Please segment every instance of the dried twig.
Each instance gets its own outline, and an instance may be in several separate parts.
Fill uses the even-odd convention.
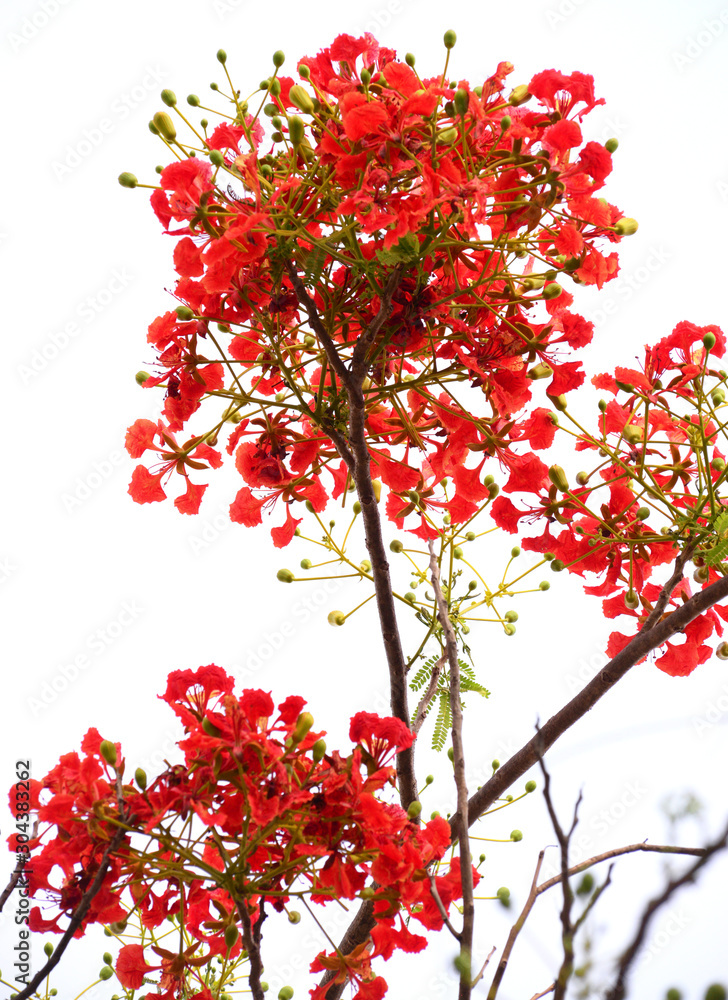
[[[427,715],[429,707],[436,693],[440,676],[447,657],[443,653],[433,666],[429,683],[427,689],[420,702],[412,727],[412,731],[417,734],[421,728]]]
[[[716,854],[728,846],[728,825],[722,835],[704,848],[701,857],[688,868],[683,875],[670,881],[659,895],[651,900],[645,908],[634,936],[630,944],[621,956],[614,984],[605,996],[605,1000],[623,1000],[626,995],[627,976],[642,944],[652,917],[670,898],[679,888],[692,882],[699,871]]]

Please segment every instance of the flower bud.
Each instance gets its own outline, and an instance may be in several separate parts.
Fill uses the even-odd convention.
[[[709,986],[706,990],[703,1000],[725,1000],[728,996],[726,989],[722,984],[714,983]]]
[[[365,559],[360,562],[360,568],[363,572],[367,573],[371,572],[372,567],[371,562],[367,559]]]
[[[516,629],[515,625],[509,624],[505,624],[503,627],[504,632],[508,637],[512,636],[516,633]]]
[[[453,555],[455,559],[461,559],[463,556],[463,550],[461,546],[456,546],[453,550]]]
[[[105,981],[111,978],[114,974],[113,969],[107,965],[104,965],[98,974],[98,978]]]
[[[711,467],[715,470],[719,472],[723,472],[727,466],[723,458],[717,457],[711,461]]]
[[[561,285],[554,281],[545,286],[543,293],[543,298],[546,300],[551,300],[560,296],[563,290]]]
[[[147,788],[147,776],[145,771],[140,767],[135,770],[135,780],[140,789],[143,791]]]
[[[283,986],[279,992],[278,996],[278,1000],[291,1000],[294,995],[294,990],[289,986]]]
[[[627,424],[623,431],[623,438],[631,444],[635,444],[641,441],[643,437],[643,429],[633,424]]]
[[[301,85],[297,84],[291,87],[289,94],[290,102],[301,111],[307,114],[312,114],[314,111],[314,104],[312,99],[308,92]]]
[[[212,149],[209,154],[209,158],[211,162],[214,166],[219,167],[223,166],[224,162],[224,157],[221,151],[217,149]]]
[[[650,515],[650,508],[643,506],[638,509],[635,516],[639,520],[643,521],[647,519]]]
[[[118,183],[122,186],[128,188],[135,188],[139,182],[137,178],[132,172],[122,172],[118,178]]]
[[[395,553],[401,553],[404,547],[401,541],[394,539],[390,544],[390,550]]]
[[[569,484],[564,470],[560,465],[554,464],[549,468],[548,473],[549,478],[552,484],[558,488],[561,492],[568,492],[569,488]]]
[[[211,722],[209,718],[205,716],[202,721],[201,726],[202,730],[209,736],[214,737],[219,737],[221,734],[221,730]]]
[[[513,623],[517,621],[519,616],[517,612],[513,610],[509,610],[504,616],[505,621],[510,622],[508,623]]]
[[[535,380],[551,377],[553,374],[553,370],[546,362],[540,362],[528,371],[527,374],[528,378]]]
[[[415,64],[415,56],[411,53],[406,53],[405,60],[406,64],[412,68]]]
[[[609,138],[605,143],[605,149],[611,154],[615,152],[619,145],[618,139],[614,138]]]
[[[497,759],[493,759],[491,763],[492,770],[495,772],[501,765],[500,766],[500,761]]]
[[[300,912],[292,910],[288,912],[287,917],[288,915],[288,921],[292,924],[298,924],[301,920],[301,916]]]
[[[704,583],[708,581],[709,577],[709,569],[707,566],[703,566],[696,569],[693,574],[693,578],[696,583]]]
[[[510,115],[505,115],[501,118],[500,125],[501,131],[504,132],[510,127],[512,123],[512,119]]]
[[[170,116],[165,112],[157,112],[153,117],[153,123],[160,135],[169,142],[176,140],[176,129]]]
[[[371,73],[367,68],[363,68],[361,72],[360,77],[362,82],[366,87],[371,81]]]
[[[415,800],[408,805],[407,814],[409,819],[414,820],[420,815],[422,810],[422,806],[419,801]]]
[[[303,141],[305,133],[305,126],[303,121],[298,115],[292,115],[288,121],[290,143],[295,147],[300,146]]]
[[[295,578],[293,573],[289,569],[283,568],[277,572],[277,579],[281,582],[289,583],[293,582]]]
[[[225,50],[221,49],[217,51],[216,57],[219,62],[224,65],[227,60],[227,55]]]
[[[716,341],[716,337],[712,332],[708,332],[703,336],[702,341],[705,348],[709,353],[715,345]]]
[[[376,503],[379,503],[381,499],[382,486],[382,482],[378,479],[374,479],[372,482],[372,486]]]
[[[172,90],[168,89],[164,89],[161,93],[161,99],[166,106],[172,107],[177,104],[177,99],[175,94]]]
[[[587,484],[589,478],[589,474],[585,471],[581,471],[577,473],[575,478],[578,485],[583,486]]]
[[[711,394],[711,401],[714,407],[718,407],[720,405],[725,402],[725,392],[722,387],[717,387],[712,390]]]
[[[285,60],[285,55],[282,50],[277,50],[273,55],[272,59],[273,63],[276,68],[280,68],[284,64]]]
[[[52,942],[46,942],[43,948],[44,954],[49,958],[53,953],[54,948]]]
[[[327,619],[329,624],[333,626],[342,626],[346,620],[346,616],[340,611],[336,610],[329,613]]]
[[[630,589],[624,593],[624,602],[626,607],[631,610],[636,610],[639,606],[640,602],[638,596],[634,590]]]
[[[523,84],[514,88],[509,96],[508,101],[511,106],[518,106],[529,101],[532,95],[528,90],[527,85]]]
[[[539,587],[540,591],[546,591],[550,589],[550,582],[545,580],[540,582]]]
[[[236,924],[229,924],[226,928],[224,934],[224,938],[227,949],[230,950],[237,942],[239,935],[239,930]]]
[[[450,50],[455,46],[457,39],[457,34],[453,30],[449,30],[445,32],[443,40],[446,48]]]
[[[469,94],[464,88],[458,88],[455,94],[453,101],[457,113],[460,117],[464,117],[467,112],[469,103]]]
[[[560,572],[564,570],[565,565],[562,561],[558,559],[554,559],[550,565],[552,571],[556,572]]]
[[[632,218],[623,217],[616,223],[615,228],[616,233],[621,236],[626,236],[634,234],[638,228],[638,222]]]
[[[189,307],[185,306],[177,306],[175,311],[179,320],[184,321],[188,321],[194,318],[194,312]]]
[[[136,383],[141,386],[145,382],[149,379],[150,375],[146,371],[141,370],[136,373],[135,378]]]
[[[291,734],[291,738],[294,743],[300,743],[312,727],[314,723],[314,718],[310,712],[302,712],[297,719],[295,726]]]
[[[106,762],[110,765],[115,766],[117,759],[117,753],[116,748],[113,742],[106,740],[101,742],[99,749],[101,755]]]
[[[521,830],[515,829],[511,832],[510,837],[511,841],[515,842],[519,842],[523,839],[523,835]]]
[[[192,107],[199,107],[200,103],[199,96],[195,94],[191,94],[187,96],[187,103]]]
[[[454,128],[450,128],[438,133],[437,139],[441,142],[449,145],[456,141],[459,135],[458,129]]]
[[[495,483],[491,483],[488,487],[488,491],[490,499],[494,499],[499,494],[500,490],[499,485]]]
[[[529,780],[525,786],[525,790],[527,793],[531,793],[535,791],[537,786],[535,781]]]
[[[322,739],[318,739],[313,745],[312,750],[312,754],[314,762],[317,763],[321,761],[325,755],[326,749],[326,742]]]
[[[507,904],[509,900],[510,896],[510,890],[506,887],[501,887],[496,891],[496,896],[502,903]]]
[[[454,760],[454,750],[452,746],[451,745],[448,749],[447,754],[448,758],[452,763]]]

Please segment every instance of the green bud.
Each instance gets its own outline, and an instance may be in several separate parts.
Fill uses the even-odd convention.
[[[172,90],[168,89],[164,89],[161,93],[161,99],[166,106],[172,107],[177,104],[177,99],[175,94]]]
[[[454,759],[454,750],[452,746],[448,748],[447,755],[451,763]]]
[[[277,50],[273,55],[272,59],[273,63],[276,68],[280,68],[284,64],[285,60],[285,56],[282,50]]]
[[[545,580],[540,582],[539,587],[540,591],[546,591],[550,589],[550,582]]]
[[[568,492],[569,488],[568,480],[562,467],[555,464],[549,468],[548,475],[551,482],[558,489],[562,492]]]
[[[589,478],[589,474],[585,471],[581,471],[577,473],[575,478],[578,485],[582,486],[586,486],[588,482]]]
[[[535,791],[537,786],[535,781],[529,780],[525,786],[525,790],[527,793],[531,793]]]
[[[271,138],[273,142],[278,143],[283,142],[284,138],[283,133],[279,130],[272,132]],[[279,128],[280,130],[280,125]]]
[[[528,90],[528,88],[524,83],[514,88],[510,95],[508,100],[510,105],[515,107],[528,102],[532,96]]]
[[[279,992],[278,996],[278,1000],[290,1000],[294,995],[294,990],[289,986],[283,986]]]
[[[510,837],[511,841],[516,842],[520,842],[523,838],[522,831],[516,829],[511,832]]]
[[[302,569],[307,570],[311,569],[312,564],[311,559],[305,558],[301,560],[300,565]]]
[[[716,983],[710,985],[707,989],[703,1000],[726,1000],[728,995],[725,987],[721,984]]]
[[[455,46],[457,39],[457,34],[453,30],[449,30],[445,32],[443,40],[446,48],[450,50]]]
[[[463,550],[461,546],[456,546],[453,550],[453,555],[455,559],[461,559],[463,555]]]
[[[556,572],[560,572],[564,570],[565,565],[562,561],[558,559],[554,559],[551,563],[551,567],[552,571]]]
[[[457,128],[449,128],[439,133],[437,137],[440,142],[449,145],[456,141],[460,133]]]
[[[200,105],[200,101],[199,96],[194,94],[190,94],[187,98],[187,104],[193,107],[197,107]]]
[[[390,544],[389,549],[394,553],[401,553],[404,547],[402,541],[395,539]]]
[[[116,748],[113,742],[106,740],[101,742],[99,749],[102,757],[110,766],[115,766],[117,761],[117,753]]]
[[[618,221],[615,226],[615,232],[621,236],[626,236],[634,234],[638,228],[638,222],[632,218],[624,217]]]
[[[419,801],[415,800],[408,805],[407,814],[409,819],[414,820],[419,816],[422,810],[422,806]]]
[[[200,121],[200,124],[203,130],[207,129],[208,125],[209,124],[207,119],[203,117]]]
[[[160,135],[159,131],[156,126],[152,120],[151,119],[148,123],[148,127],[150,131],[153,135]]]
[[[281,568],[277,573],[277,578],[280,582],[289,583],[293,582],[295,578],[293,573],[289,570],[285,568]]]
[[[415,56],[411,53],[407,53],[405,57],[405,61],[408,66],[414,67],[415,63]]]
[[[711,351],[715,345],[716,341],[716,337],[712,332],[708,332],[703,336],[702,340],[703,344],[707,351]]]
[[[150,374],[142,370],[141,370],[136,373],[135,378],[136,383],[141,386],[145,382],[150,378]]]
[[[619,145],[618,139],[614,138],[609,138],[605,143],[605,147],[607,151],[611,154],[615,152]]]
[[[632,444],[635,444],[643,439],[643,429],[633,424],[627,424],[623,431],[623,436],[625,440]]]
[[[417,598],[415,593],[411,591],[407,591],[404,596],[404,600],[405,600],[412,604],[416,602]]]
[[[193,310],[186,306],[178,306],[175,310],[179,320],[184,321],[189,321],[193,319],[195,314],[194,314]]]
[[[478,585],[477,581],[473,580],[471,580],[468,585],[468,590],[471,591],[477,589]]]
[[[48,958],[53,954],[54,948],[53,944],[50,942],[45,942],[43,949],[44,953]]]
[[[496,896],[502,903],[507,905],[509,901],[510,897],[510,890],[506,887],[501,887],[496,891]]]
[[[556,282],[552,282],[545,286],[543,293],[543,298],[546,300],[551,300],[560,296],[563,290],[562,286]]]
[[[295,726],[291,734],[291,739],[295,744],[302,741],[314,724],[314,718],[310,712],[302,712],[297,719]]]
[[[287,913],[289,923],[294,924],[298,924],[301,920],[301,916],[300,912],[291,910]]]
[[[495,483],[491,483],[488,488],[489,496],[492,500],[499,494],[500,490],[499,485]]]
[[[153,117],[153,123],[160,135],[169,142],[176,140],[176,129],[170,116],[165,112],[157,112]]]
[[[576,890],[577,895],[584,896],[591,894],[594,888],[595,882],[593,875],[587,871],[583,876]]]
[[[298,115],[293,115],[288,119],[289,135],[290,141],[294,148],[300,146],[303,141],[305,133],[305,126],[303,121]]]
[[[504,132],[510,127],[512,123],[512,119],[510,115],[505,115],[501,118],[500,125],[501,131]]]
[[[335,626],[341,626],[345,624],[346,618],[344,614],[340,611],[337,610],[330,612],[327,619],[330,625]]]
[[[352,510],[353,508],[353,513],[357,515],[361,513],[362,508],[361,507],[361,503],[357,500],[353,502]]]
[[[505,624],[503,627],[504,632],[507,636],[511,636],[516,633],[516,629],[515,625],[509,624]]]
[[[312,114],[314,111],[314,104],[312,99],[308,92],[300,85],[296,84],[291,88],[289,93],[290,101],[293,105],[306,114]]]
[[[367,68],[363,68],[360,75],[361,80],[364,85],[368,86],[371,81],[371,73]]]
[[[607,408],[608,405],[606,401],[607,400],[601,399],[598,402],[598,407],[601,412],[605,412]]]
[[[635,516],[639,520],[643,521],[647,519],[650,515],[650,508],[642,506],[638,509]]]
[[[492,770],[495,772],[501,765],[500,766],[500,761],[497,759],[493,759],[491,763]]]
[[[145,771],[140,767],[135,770],[135,780],[137,784],[142,791],[146,789],[147,785],[147,776]]]
[[[118,178],[118,183],[122,186],[128,188],[135,188],[139,182],[137,178],[132,172],[122,172]]]
[[[464,117],[467,112],[469,103],[469,94],[464,88],[458,88],[455,94],[453,101],[457,113],[460,117]]]
[[[721,457],[717,457],[712,460],[711,465],[713,469],[719,472],[723,472],[726,467],[726,463]]]
[[[553,374],[553,370],[550,365],[544,362],[540,362],[528,371],[527,374],[528,378],[534,380],[538,380],[551,377]]]
[[[683,1000],[683,995],[681,991],[675,988],[670,988],[667,992],[665,996],[665,1000]]]
[[[434,782],[434,776],[432,775],[428,775],[425,780],[427,786]]]
[[[638,608],[640,603],[638,596],[634,590],[631,589],[625,592],[624,599],[625,606],[630,610],[634,610]]]
[[[283,123],[281,118],[278,114],[274,114],[271,119],[271,123],[276,130],[281,130]]]
[[[491,474],[485,476],[483,482],[485,486],[489,486],[495,481],[493,475],[489,475]]]
[[[211,162],[214,166],[219,167],[223,166],[224,162],[224,156],[221,151],[217,149],[212,149],[209,154],[209,158]]]
[[[517,612],[513,610],[507,611],[504,617],[505,621],[510,622],[508,623],[513,623],[517,621],[519,616]]]
[[[104,965],[98,974],[98,978],[104,981],[109,980],[114,974],[114,970],[107,965]]]
[[[317,763],[321,761],[325,755],[326,749],[326,743],[324,739],[319,739],[313,744],[312,751],[313,761]]]
[[[720,405],[725,402],[725,392],[722,387],[716,387],[711,393],[711,401],[714,407],[718,407]]]
[[[107,965],[111,965],[113,961],[113,956],[107,952],[103,954],[103,962]],[[47,951],[46,954],[50,954]]]
[[[219,62],[224,65],[227,60],[227,54],[225,50],[221,49],[217,53],[216,57]]]

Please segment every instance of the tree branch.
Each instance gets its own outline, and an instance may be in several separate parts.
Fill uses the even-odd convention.
[[[457,825],[460,843],[460,868],[463,904],[463,926],[458,938],[460,942],[460,977],[459,1000],[469,1000],[472,989],[472,949],[474,925],[474,906],[472,864],[467,822],[468,798],[462,732],[463,721],[460,682],[460,670],[457,653],[457,640],[449,615],[449,610],[442,591],[439,568],[432,540],[428,540],[428,546],[430,555],[429,566],[438,612],[438,617],[444,634],[449,671],[450,691],[449,696],[452,720],[451,734],[452,738],[454,776],[457,795],[457,815],[459,819]]]
[[[249,982],[250,989],[254,1000],[265,1000],[265,994],[261,981],[261,976],[263,972],[263,966],[261,951],[262,924],[265,918],[262,897],[259,904],[259,915],[254,925],[251,920],[250,915],[243,900],[235,900],[243,931],[242,938],[250,963]]]
[[[417,735],[425,720],[430,705],[435,695],[438,685],[439,678],[447,655],[443,654],[432,667],[431,677],[427,689],[420,702],[417,711],[412,727],[412,731]]]
[[[570,701],[544,724],[536,735],[509,759],[469,800],[468,822],[471,826],[512,784],[527,772],[552,745],[560,737],[591,709],[633,666],[704,612],[728,596],[728,577],[724,577],[693,596],[680,607],[654,624],[649,629],[645,628],[622,650]],[[675,587],[682,577],[681,559],[677,559],[679,568],[664,587],[660,597],[666,603]]]
[[[402,278],[402,270],[397,266],[393,271],[380,295],[380,307],[376,316],[370,323],[364,335],[358,338],[352,357],[350,368],[355,383],[360,384],[368,372],[370,365],[369,352],[372,344],[382,325],[392,312],[392,297]]]
[[[671,880],[660,895],[652,899],[646,906],[634,937],[629,946],[621,956],[614,984],[605,996],[605,1000],[623,1000],[626,995],[626,983],[629,970],[642,944],[650,922],[655,913],[667,902],[676,890],[693,881],[698,872],[714,855],[728,846],[728,825],[722,836],[706,846],[700,858],[690,866],[681,877]]]

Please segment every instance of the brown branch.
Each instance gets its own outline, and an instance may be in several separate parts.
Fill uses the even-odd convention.
[[[447,655],[443,654],[433,666],[430,680],[427,689],[420,702],[417,711],[412,727],[412,731],[417,735],[424,722],[428,712],[429,707],[436,692],[440,675]]]
[[[402,278],[402,270],[398,267],[393,271],[380,295],[380,307],[376,316],[370,323],[365,333],[358,339],[353,352],[350,369],[355,383],[360,385],[367,374],[370,366],[369,352],[372,344],[381,327],[392,311],[392,297]]]
[[[698,872],[714,855],[728,846],[728,825],[722,836],[705,847],[702,855],[681,877],[671,880],[660,895],[652,899],[646,906],[633,939],[629,946],[621,956],[614,984],[605,996],[605,1000],[623,1000],[626,995],[626,983],[629,970],[642,944],[650,922],[655,913],[668,901],[675,891],[694,880]]]
[[[0,912],[16,887],[24,872],[24,870],[29,861],[29,855],[26,854],[21,863],[19,860],[15,863],[20,863],[21,867],[14,870],[6,887],[0,896]],[[36,839],[39,825],[37,818],[34,822],[32,832],[30,836],[31,840]]]
[[[438,618],[444,634],[449,668],[450,691],[449,696],[452,721],[451,733],[452,739],[454,776],[457,795],[457,826],[459,833],[463,923],[462,930],[458,937],[461,947],[459,1000],[469,1000],[472,990],[472,950],[474,926],[474,902],[472,864],[470,843],[465,820],[468,809],[468,797],[462,733],[463,719],[460,683],[460,670],[457,653],[457,640],[449,615],[449,609],[442,592],[439,568],[432,540],[428,540],[430,572],[438,610]]]
[[[336,344],[330,335],[321,319],[314,301],[306,289],[292,261],[286,260],[285,267],[297,297],[299,301],[306,310],[310,324],[323,346],[327,357],[343,386],[348,388],[351,384],[351,377],[348,369],[338,352]]]
[[[728,577],[724,577],[693,596],[681,606],[648,629],[643,628],[633,640],[622,650],[570,701],[544,724],[536,735],[509,759],[469,800],[468,823],[472,825],[512,784],[527,772],[552,745],[559,738],[590,710],[632,667],[707,610],[728,596]],[[671,592],[683,576],[681,565],[662,590],[660,601],[665,593],[665,604]]]
[[[262,897],[259,903],[259,917],[253,925],[244,900],[235,900],[236,906],[240,919],[243,932],[242,938],[248,957],[250,965],[249,978],[249,985],[254,1000],[265,1000],[265,992],[262,985],[261,978],[263,971],[263,965],[261,953],[262,924],[265,918],[263,906]]]

